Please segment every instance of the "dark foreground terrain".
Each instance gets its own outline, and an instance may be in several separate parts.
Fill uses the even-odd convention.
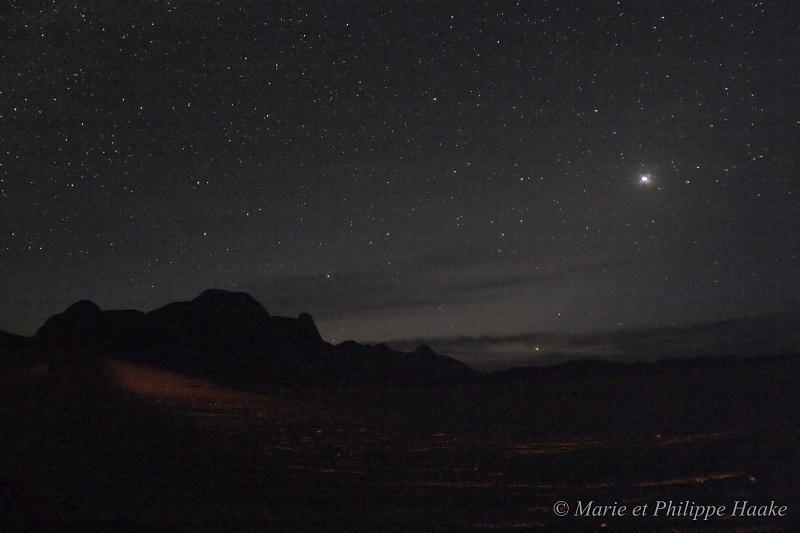
[[[454,385],[304,387],[294,384],[236,387],[120,359],[75,358],[56,368],[44,361],[5,368],[0,385],[0,518],[2,531],[119,530],[204,531],[230,530],[329,531],[462,530],[548,528],[554,529],[799,531],[800,525],[798,392],[800,359],[794,357],[715,361],[702,360],[631,366],[576,364],[555,368],[508,372]],[[704,523],[685,518],[556,517],[551,509],[557,500],[633,505],[661,500],[732,506],[735,500],[788,505],[788,516],[781,518],[719,518]]]

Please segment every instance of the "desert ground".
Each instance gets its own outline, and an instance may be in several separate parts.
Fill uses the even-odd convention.
[[[2,375],[0,487],[4,524],[19,530],[152,530],[175,531],[257,530],[294,531],[514,530],[537,529],[792,531],[799,527],[797,386],[800,367],[798,358],[763,358],[730,363],[688,362],[607,369],[574,366],[489,376],[477,383],[435,387],[312,387],[268,385],[244,388],[119,360],[77,361],[54,370],[46,364],[20,365]],[[719,518],[706,522],[684,518],[557,517],[552,506],[557,501],[633,505],[661,500],[731,505],[736,500],[787,505],[788,516],[781,518]]]

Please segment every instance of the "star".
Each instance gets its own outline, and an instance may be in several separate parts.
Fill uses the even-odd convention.
[[[646,175],[641,175],[639,178],[640,183],[644,184],[648,184],[650,183],[652,178],[648,175],[644,174]]]

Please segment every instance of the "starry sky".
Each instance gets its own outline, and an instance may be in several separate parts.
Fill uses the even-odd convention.
[[[328,341],[523,336],[539,332],[562,334],[692,323],[800,310],[800,142],[800,8],[795,1],[705,2],[199,2],[9,1],[0,10],[0,329],[31,335],[46,317],[85,297],[106,308],[152,309],[214,287],[249,291],[273,314],[311,313]]]

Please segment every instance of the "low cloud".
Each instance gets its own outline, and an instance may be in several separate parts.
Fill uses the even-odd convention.
[[[453,356],[476,368],[491,370],[519,366],[541,366],[581,359],[601,359],[621,361],[656,360],[671,357],[721,356],[746,356],[800,354],[800,313],[781,313],[761,316],[730,319],[694,325],[603,331],[580,334],[534,333],[504,336],[461,337],[401,340],[390,342],[397,349],[410,350],[422,343],[432,346],[436,351]]]

